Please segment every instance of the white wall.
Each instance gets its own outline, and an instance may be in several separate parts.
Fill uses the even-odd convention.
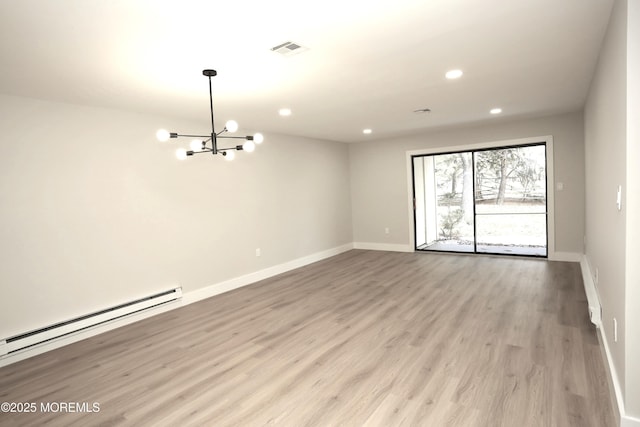
[[[598,270],[596,285],[602,306],[603,331],[607,339],[620,384],[624,389],[625,363],[624,357],[625,303],[625,209],[619,212],[616,207],[616,191],[619,184],[626,191],[626,2],[617,1],[614,6],[606,37],[602,48],[596,73],[592,82],[585,110],[586,188],[586,233],[587,239],[586,254],[593,275]],[[617,318],[619,340],[614,344],[612,327],[614,318]]]
[[[539,136],[552,135],[554,139],[554,173],[556,182],[563,182],[564,190],[555,192],[555,251],[560,252],[583,253],[584,215],[584,170],[583,121],[581,113],[570,113],[555,116],[507,122],[496,120],[472,126],[432,131],[423,134],[388,140],[350,145],[351,181],[354,241],[381,244],[409,245],[412,225],[409,220],[407,200],[411,189],[407,187],[406,152],[412,150],[458,146]],[[391,230],[389,234],[384,233],[385,226]]]
[[[631,417],[640,418],[640,370],[637,363],[640,358],[640,267],[638,263],[640,228],[636,220],[640,217],[640,136],[638,119],[640,113],[640,6],[637,1],[616,0],[585,108],[586,188],[586,233],[587,239],[586,256],[593,275],[598,270],[597,288],[603,308],[602,332],[610,357],[615,384],[622,400],[623,425],[631,425]],[[622,208],[619,212],[616,205],[616,190],[619,184],[623,187]],[[613,321],[615,317],[618,325],[618,341],[614,340]]]
[[[626,206],[627,212],[626,235],[626,293],[625,297],[626,309],[626,358],[627,362],[626,401],[626,414],[640,419],[640,273],[640,200],[640,1],[628,1],[627,70],[627,177]]]
[[[240,153],[232,163],[204,154],[179,162],[173,155],[177,143],[163,145],[155,140],[155,129],[164,127],[181,132],[207,132],[208,122],[195,122],[0,95],[0,246],[2,295],[0,299],[0,339],[179,285],[188,293],[225,280],[352,242],[347,145],[337,143],[266,134],[266,142],[253,153]],[[259,246],[263,256],[254,256]]]

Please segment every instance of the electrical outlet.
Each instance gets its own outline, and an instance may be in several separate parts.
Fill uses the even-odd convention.
[[[255,253],[256,257],[260,257],[261,255],[261,250],[260,248],[256,248]]]
[[[618,334],[617,319],[615,318],[613,318],[613,328],[614,342],[617,342],[618,340]]]
[[[387,226],[385,229],[385,234],[389,234],[390,232],[390,230]]]

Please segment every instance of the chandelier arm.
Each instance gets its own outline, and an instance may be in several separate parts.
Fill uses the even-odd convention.
[[[249,140],[253,140],[253,137],[251,136],[218,136],[219,138],[232,139],[238,139]]]
[[[191,150],[187,151],[187,155],[192,155],[205,153],[212,152],[212,150],[208,148],[204,149],[195,151]]]
[[[184,137],[201,138],[210,138],[210,136],[208,135],[198,135],[180,134],[176,134],[176,137]]]
[[[242,145],[238,145],[234,147],[222,148],[218,149],[218,152],[231,151],[235,150],[236,151],[243,151],[243,149]]]

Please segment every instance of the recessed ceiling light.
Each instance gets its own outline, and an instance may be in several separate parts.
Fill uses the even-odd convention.
[[[290,116],[292,113],[291,109],[287,108],[281,108],[279,111],[279,115],[282,116]]]
[[[495,115],[498,114],[502,113],[502,109],[500,108],[494,108],[490,110],[490,113]]]
[[[372,129],[365,129],[361,132],[364,134],[370,134],[372,133]]]
[[[448,79],[456,79],[460,78],[463,74],[462,70],[456,69],[452,70],[451,70],[446,73],[445,76]]]

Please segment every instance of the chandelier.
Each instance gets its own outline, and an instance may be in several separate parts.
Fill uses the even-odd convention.
[[[198,135],[180,134],[161,129],[157,131],[156,136],[159,141],[165,142],[172,138],[184,137],[187,138],[193,138],[190,144],[190,149],[178,148],[176,151],[176,158],[183,160],[192,155],[204,153],[221,154],[227,160],[233,160],[235,156],[235,151],[242,151],[253,152],[257,144],[261,144],[264,139],[263,135],[259,133],[253,135],[243,136],[233,136],[225,135],[225,133],[235,133],[238,129],[238,124],[235,120],[230,120],[226,122],[224,129],[217,133],[215,132],[211,78],[217,75],[216,70],[206,69],[201,73],[209,79],[210,110],[211,126],[211,131],[210,135]],[[237,139],[244,140],[244,143],[230,147],[218,147],[218,139]]]

